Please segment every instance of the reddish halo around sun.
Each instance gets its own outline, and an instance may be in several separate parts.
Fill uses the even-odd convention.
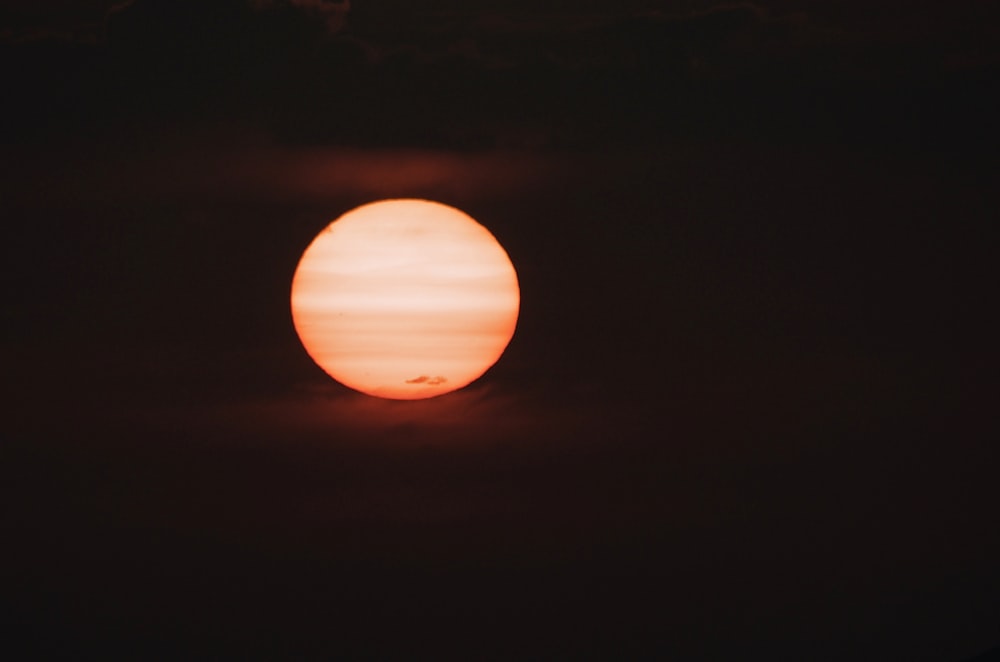
[[[418,199],[397,199],[370,203],[349,211],[325,228],[311,243],[300,260],[292,282],[291,309],[295,328],[308,354],[331,377],[350,388],[373,396],[395,399],[419,399],[437,396],[464,387],[478,378],[499,359],[514,334],[521,300],[517,275],[506,252],[489,231],[465,213],[444,204]]]

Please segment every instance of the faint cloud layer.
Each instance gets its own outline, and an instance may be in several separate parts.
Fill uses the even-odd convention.
[[[534,443],[558,444],[577,433],[586,422],[579,412],[563,411],[534,399],[531,393],[504,393],[489,384],[474,385],[440,397],[415,401],[397,401],[344,392],[343,387],[316,383],[302,388],[294,395],[215,406],[210,414],[225,429],[242,428],[271,442],[275,439],[297,439],[308,445],[343,447],[421,447],[478,448],[497,445],[516,447]]]
[[[182,145],[164,145],[140,156],[126,149],[95,164],[89,157],[82,161],[66,158],[54,163],[25,152],[17,170],[9,172],[10,196],[7,202],[46,206],[54,204],[85,203],[99,205],[113,192],[116,200],[160,198],[164,201],[194,200],[317,203],[349,197],[412,197],[447,195],[480,198],[506,197],[540,187],[553,166],[551,157],[518,152],[466,153],[440,150],[386,149],[297,148],[255,143],[255,139],[239,140],[235,146],[212,136]],[[61,192],[57,199],[49,195],[52,190]]]

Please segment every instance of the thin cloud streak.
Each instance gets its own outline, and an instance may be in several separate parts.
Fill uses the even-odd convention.
[[[540,181],[552,168],[551,157],[520,152],[465,153],[445,151],[409,149],[364,150],[331,148],[299,148],[255,144],[253,139],[233,145],[211,138],[186,145],[155,150],[157,156],[137,155],[124,150],[97,164],[87,160],[39,158],[25,153],[19,169],[8,174],[24,186],[10,185],[11,198],[7,203],[39,205],[98,204],[107,200],[109,190],[114,190],[116,201],[158,199],[165,202],[201,201],[270,203],[294,200],[297,204],[320,203],[345,197],[407,197],[460,195],[481,198],[506,197],[517,192],[526,193],[542,185]]]
[[[527,393],[513,394],[488,383],[474,384],[464,389],[431,399],[412,401],[387,400],[350,392],[336,384],[316,382],[299,387],[295,393],[284,396],[214,406],[209,414],[222,429],[240,428],[252,431],[262,439],[294,439],[309,446],[354,447],[374,449],[441,447],[456,451],[499,446],[521,447],[526,444],[555,443],[579,433],[587,424],[580,412],[560,410]]]

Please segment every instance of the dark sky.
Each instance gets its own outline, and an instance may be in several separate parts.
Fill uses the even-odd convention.
[[[759,3],[355,0],[348,14],[339,3],[142,0],[109,12],[112,1],[0,2],[0,213],[4,221],[0,359],[4,374],[2,646],[32,652],[17,659],[371,659],[966,660],[1000,644],[1000,593],[995,292],[1000,187],[997,85],[1000,80],[1000,13],[992,2],[763,0]],[[498,364],[470,388],[434,400],[391,403],[357,395],[331,381],[304,353],[291,324],[287,295],[298,258],[320,228],[354,206],[386,197],[427,197],[461,208],[489,228],[506,247],[519,273],[523,305],[516,336]]]

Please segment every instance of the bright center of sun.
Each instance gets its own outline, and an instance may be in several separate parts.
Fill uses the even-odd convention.
[[[396,399],[419,399],[437,396],[464,387],[478,378],[498,360],[514,334],[521,300],[517,276],[508,254],[489,231],[463,212],[444,204],[415,199],[377,201],[349,211],[324,229],[309,245],[299,263],[292,282],[291,309],[295,328],[308,354],[331,377],[350,388],[373,396]]]

